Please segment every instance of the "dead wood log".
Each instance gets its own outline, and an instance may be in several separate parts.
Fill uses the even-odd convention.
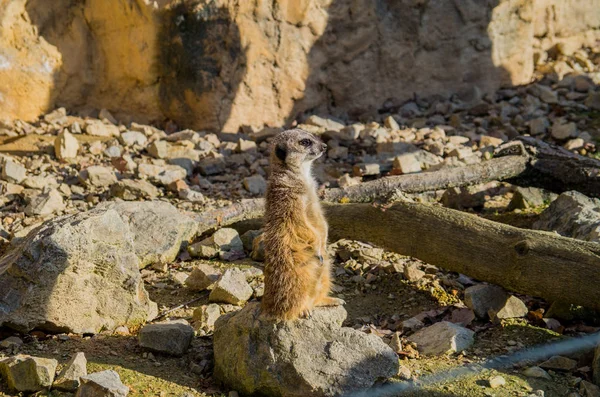
[[[512,291],[553,300],[560,300],[600,310],[600,294],[597,287],[600,283],[600,244],[567,238],[548,232],[521,229],[480,218],[474,215],[441,207],[399,201],[384,211],[369,204],[324,204],[329,225],[331,242],[343,238],[369,242],[400,254],[414,257],[450,271],[460,272],[476,279],[500,285]],[[219,209],[199,219],[209,219],[212,226],[203,225],[199,230],[208,230],[215,227],[216,212],[235,215],[222,218],[218,226],[230,225],[241,220],[247,221],[261,217],[264,200],[248,200],[244,205],[225,210]]]
[[[591,197],[600,197],[600,160],[573,153],[561,147],[544,142],[531,137],[518,137],[518,138],[499,147],[496,151],[496,156],[506,156],[511,159],[514,155],[525,155],[529,159],[527,168],[520,174],[508,179],[509,182],[524,186],[538,186],[559,193],[569,190],[576,190]]]
[[[399,202],[384,211],[368,204],[325,205],[332,241],[343,238],[367,241],[392,251],[417,258],[425,262],[481,280],[500,285],[512,291],[544,298],[550,301],[559,300],[600,310],[600,293],[597,286],[600,282],[600,245],[560,236],[553,233],[521,229],[483,219],[471,214],[445,208],[414,203]]]
[[[457,168],[444,169],[437,171],[386,177],[354,186],[343,188],[326,189],[322,194],[323,201],[354,203],[371,202],[377,199],[384,199],[394,192],[415,193],[472,185],[494,181],[507,181],[522,186],[535,186],[559,193],[569,190],[576,190],[593,197],[600,197],[600,160],[587,157],[572,153],[561,147],[544,142],[531,137],[520,137],[499,147],[495,152],[496,158],[480,163]]]
[[[356,203],[373,201],[379,198],[383,198],[396,191],[407,193],[416,193],[484,183],[496,180],[503,180],[518,176],[525,171],[528,161],[527,156],[508,156],[462,167],[444,169],[437,171],[386,177],[357,185],[343,188],[326,189],[322,195],[323,201],[334,202],[351,202]]]
[[[214,230],[220,227],[224,227],[229,225],[247,220],[250,220],[262,217],[264,210],[264,199],[248,199],[231,205],[226,207],[218,208],[208,211],[200,213],[188,213],[198,224],[197,236]]]

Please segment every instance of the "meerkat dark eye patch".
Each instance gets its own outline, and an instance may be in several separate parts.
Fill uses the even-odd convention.
[[[287,156],[287,150],[284,148],[280,146],[277,146],[275,149],[275,156],[283,162],[285,162],[285,160]]]
[[[312,146],[313,142],[312,140],[308,139],[303,139],[299,141],[300,145],[302,145],[304,147],[308,147]]]

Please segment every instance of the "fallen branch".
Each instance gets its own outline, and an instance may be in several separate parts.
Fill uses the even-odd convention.
[[[541,187],[559,193],[569,190],[576,190],[589,196],[600,197],[600,160],[595,159],[570,152],[564,148],[541,141],[531,137],[520,137],[515,140],[501,146],[496,150],[496,156],[507,156],[499,158],[511,158],[515,155],[528,155],[529,161],[527,170],[509,181],[516,184],[527,186],[531,185]]]
[[[369,204],[324,204],[329,225],[331,242],[343,238],[369,242],[395,252],[420,259],[425,262],[481,280],[500,285],[512,291],[553,300],[559,300],[600,310],[597,288],[600,283],[600,244],[562,237],[553,233],[521,229],[480,218],[474,215],[441,207],[415,203],[397,202],[384,211]],[[237,216],[226,218],[232,222],[222,222],[221,226],[232,225],[236,219],[247,221],[261,216],[264,200],[248,200],[243,208],[249,212],[241,213],[239,205],[230,211]]]
[[[357,185],[344,188],[326,189],[322,196],[324,201],[333,202],[370,202],[378,198],[385,197],[396,191],[400,191],[404,193],[416,193],[484,183],[496,180],[503,180],[515,177],[523,173],[526,169],[529,159],[525,156],[508,156],[462,167],[444,169],[437,171],[386,177]]]
[[[398,253],[417,258],[425,262],[481,280],[500,285],[516,292],[545,298],[550,301],[559,300],[600,310],[600,301],[597,287],[600,283],[600,244],[562,237],[553,233],[522,229],[486,220],[473,215],[441,207],[399,201],[384,211],[367,204],[325,205],[332,241],[343,238],[366,241]]]

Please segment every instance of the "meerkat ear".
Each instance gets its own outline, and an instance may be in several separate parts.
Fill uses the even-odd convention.
[[[275,149],[275,153],[276,157],[280,159],[284,163],[287,155],[287,150],[284,148],[280,146],[277,146]]]

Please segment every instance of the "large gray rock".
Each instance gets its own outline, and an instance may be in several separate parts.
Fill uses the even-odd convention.
[[[600,242],[600,200],[590,198],[576,191],[570,191],[561,194],[540,216],[538,220],[532,225],[534,229],[550,231],[555,231],[563,236],[570,237],[593,242]]]
[[[24,355],[18,355],[0,361],[0,373],[10,388],[20,392],[34,392],[50,388],[53,382],[58,362],[53,359],[41,358]]]
[[[347,315],[344,307],[316,308],[311,319],[301,319],[291,322],[280,322],[268,319],[261,315],[259,303],[249,303],[242,311],[219,318],[215,325],[214,342],[215,376],[231,388],[245,395],[255,393],[260,395],[293,397],[316,396],[337,396],[358,390],[370,388],[377,380],[395,376],[399,369],[397,355],[379,337],[341,326]]]
[[[109,370],[104,370],[106,371],[97,372],[81,378],[81,385],[78,389],[74,397],[126,397],[129,392],[129,388],[122,383],[119,376],[115,371]]]
[[[194,335],[194,330],[190,325],[183,321],[173,321],[146,325],[140,330],[139,337],[139,342],[141,347],[152,351],[176,356],[180,356],[184,354],[188,348]]]
[[[498,310],[502,307],[509,297],[508,293],[502,288],[498,286],[486,284],[477,284],[479,285],[472,286],[466,289],[464,293],[464,302],[466,306],[473,310],[476,315],[481,318],[488,318],[488,310]]]
[[[466,328],[446,321],[442,321],[420,330],[409,337],[409,340],[416,343],[418,351],[422,354],[427,355],[440,355],[450,353],[461,352],[469,348],[474,342],[474,332]]]
[[[120,325],[135,325],[153,318],[157,312],[156,304],[150,301],[143,285],[139,270],[143,265],[155,262],[169,262],[175,258],[181,246],[195,234],[196,226],[192,220],[182,215],[170,204],[162,202],[105,203],[88,212],[53,219],[30,232],[15,248],[0,259],[0,324],[25,332],[37,327],[54,331],[69,331],[78,333],[97,332],[103,329],[113,329]]]

